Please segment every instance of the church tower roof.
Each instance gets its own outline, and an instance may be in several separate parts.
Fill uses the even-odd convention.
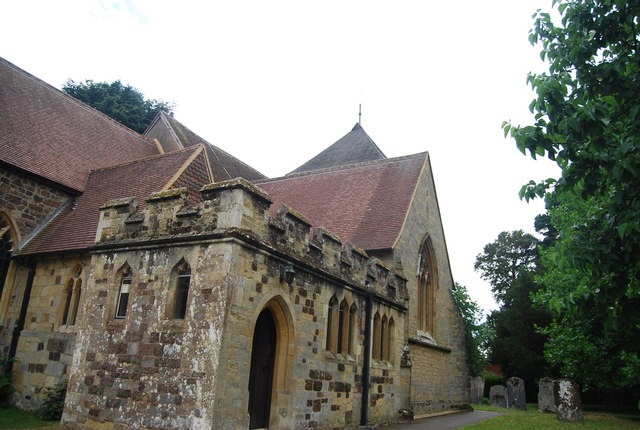
[[[347,165],[384,159],[387,158],[361,126],[360,123],[356,123],[352,130],[332,145],[288,174],[300,173],[303,172]]]

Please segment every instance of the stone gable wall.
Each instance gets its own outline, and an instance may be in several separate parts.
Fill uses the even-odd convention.
[[[464,344],[464,330],[463,321],[452,296],[453,281],[451,274],[445,241],[430,163],[427,159],[401,234],[394,248],[394,253],[388,255],[395,258],[395,265],[400,261],[404,276],[407,278],[407,288],[410,302],[406,335],[409,340],[413,367],[411,374],[411,405],[416,415],[435,412],[469,404],[468,373]],[[435,299],[435,316],[434,331],[425,335],[417,330],[417,282],[418,258],[422,244],[428,234],[432,242],[437,266],[438,280]]]

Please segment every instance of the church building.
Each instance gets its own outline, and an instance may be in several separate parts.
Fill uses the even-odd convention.
[[[71,429],[325,429],[406,421],[435,413],[469,407],[469,383],[464,344],[464,324],[451,293],[454,286],[428,152],[388,159],[359,124],[315,157],[283,177],[269,178],[196,134],[169,115],[160,112],[142,136],[0,58],[0,355],[8,357],[14,388],[10,401],[25,410],[39,407],[45,387],[68,383],[62,424]]]

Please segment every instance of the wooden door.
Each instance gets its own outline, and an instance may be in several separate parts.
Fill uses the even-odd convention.
[[[277,337],[275,321],[270,309],[264,309],[260,314],[257,320],[254,332],[251,361],[249,387],[249,403],[250,429],[264,428],[268,429],[271,403],[271,397]]]

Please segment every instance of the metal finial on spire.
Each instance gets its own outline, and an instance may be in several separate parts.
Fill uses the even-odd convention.
[[[359,112],[358,116],[359,114],[358,124],[361,125],[361,114],[362,116],[361,109],[361,104],[359,104]]]

